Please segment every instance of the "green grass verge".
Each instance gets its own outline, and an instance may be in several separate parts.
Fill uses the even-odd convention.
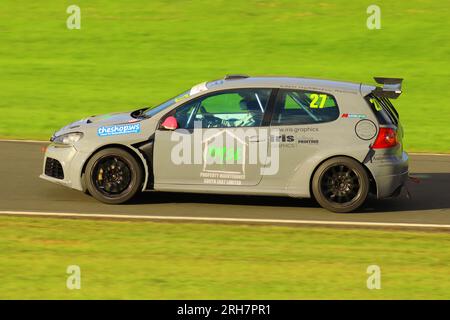
[[[450,234],[441,233],[307,228],[232,226],[221,225],[149,223],[0,217],[0,299],[77,299],[81,298],[94,299],[211,299],[432,299],[450,299],[449,265],[450,261]],[[66,290],[67,265],[79,265],[81,269],[81,290]],[[373,263],[381,267],[381,290],[366,289],[367,267]]]
[[[397,103],[406,132],[406,148],[412,151],[429,151],[450,152],[450,109],[448,65],[450,24],[447,15],[450,3],[438,0],[424,2],[420,0],[376,1],[381,9],[381,30],[368,30],[366,26],[367,8],[372,2],[349,0],[330,1],[298,0],[283,1],[241,0],[152,1],[138,0],[122,2],[99,0],[80,0],[76,2],[81,8],[81,30],[66,29],[67,8],[73,1],[42,0],[38,3],[13,0],[3,0],[0,12],[0,137],[47,139],[57,129],[69,122],[94,114],[133,109],[145,105],[154,105],[202,81],[223,77],[226,73],[271,74],[318,77],[370,82],[373,76],[397,76],[405,78],[404,93]]]

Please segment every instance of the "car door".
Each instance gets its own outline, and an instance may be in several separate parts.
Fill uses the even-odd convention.
[[[160,125],[155,134],[154,165],[155,184],[174,184],[205,185],[209,188],[216,186],[250,186],[257,185],[261,179],[261,167],[265,164],[269,140],[268,135],[268,128],[261,128],[268,104],[272,89],[235,89],[209,93],[185,103],[162,118],[161,123],[168,117],[175,117],[177,124],[177,130],[167,130]]]
[[[336,136],[339,135],[339,130],[334,126],[327,124],[339,118],[339,111],[336,100],[332,95],[327,93],[304,90],[286,89],[279,89],[275,103],[272,118],[270,124],[270,130],[272,144],[276,144],[279,151],[279,170],[277,174],[264,177],[264,183],[273,186],[284,188],[290,183],[296,174],[303,174],[298,170],[308,159],[320,156],[321,151],[326,150],[328,146],[333,146]]]

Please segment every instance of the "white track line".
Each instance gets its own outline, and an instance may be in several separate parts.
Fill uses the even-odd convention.
[[[423,153],[417,152],[419,153],[413,152],[408,152],[408,155],[419,156],[450,156],[450,154],[440,153]]]
[[[0,142],[13,142],[30,143],[50,143],[50,141],[32,140],[28,140],[12,139],[0,139]]]
[[[21,211],[0,211],[0,215],[40,216],[59,217],[71,217],[94,218],[123,219],[150,220],[157,220],[190,221],[215,222],[253,223],[270,224],[284,224],[307,225],[352,226],[381,227],[421,228],[441,228],[450,229],[450,225],[432,224],[400,223],[363,222],[339,221],[300,220],[265,219],[237,218],[196,217],[170,216],[154,216],[132,215],[106,214],[95,214],[73,213],[41,212]]]

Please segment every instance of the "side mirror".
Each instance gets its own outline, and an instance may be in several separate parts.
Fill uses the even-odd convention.
[[[175,130],[178,128],[178,124],[176,119],[174,116],[170,116],[166,118],[161,125],[161,127],[167,130]]]

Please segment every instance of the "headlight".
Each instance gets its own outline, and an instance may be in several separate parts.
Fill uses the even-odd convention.
[[[72,132],[74,133],[69,133],[58,136],[53,139],[53,142],[59,144],[69,145],[74,143],[78,141],[83,137],[83,133],[79,132]]]

